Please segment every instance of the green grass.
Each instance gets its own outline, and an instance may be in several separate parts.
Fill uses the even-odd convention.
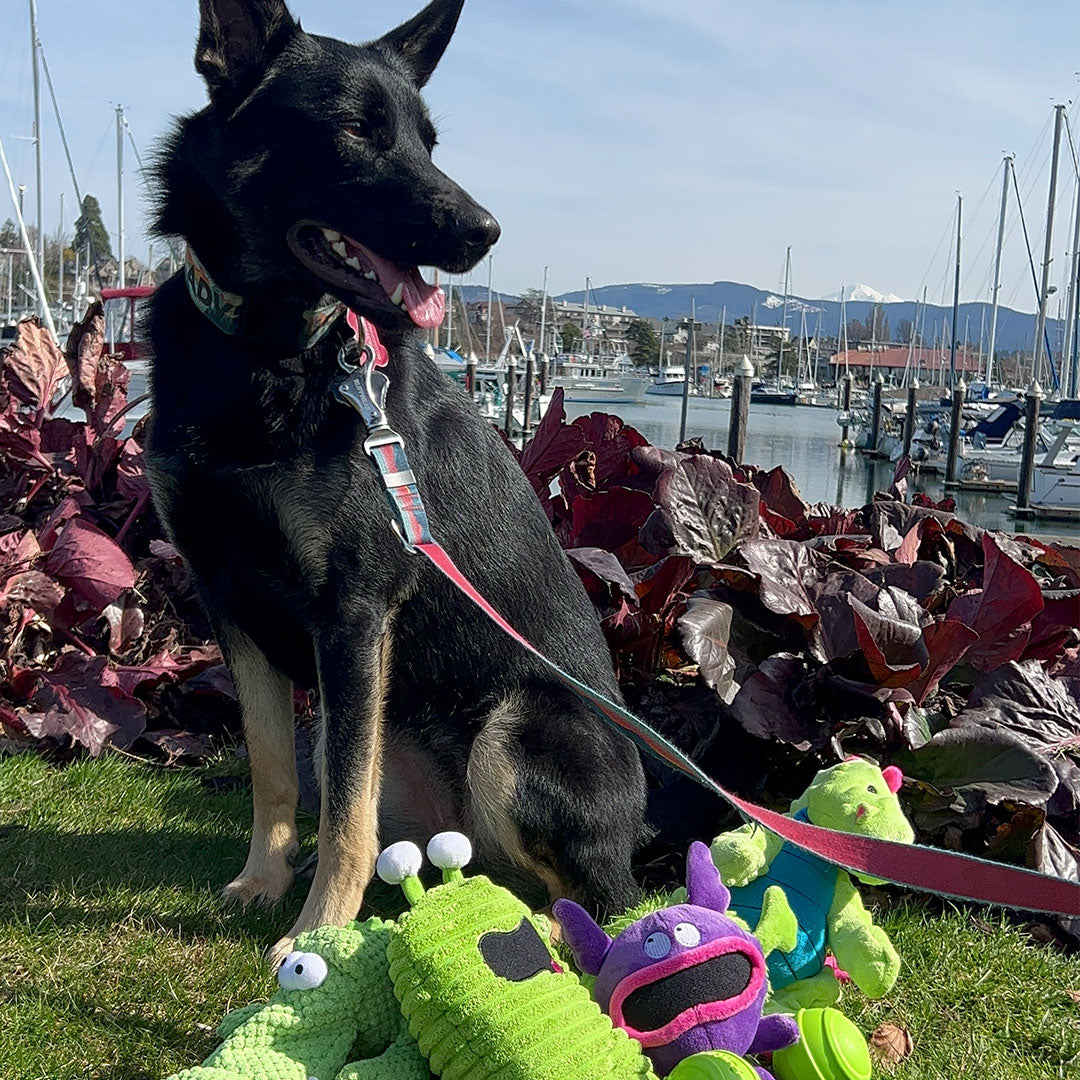
[[[277,912],[244,913],[221,909],[216,894],[242,864],[251,814],[246,787],[219,783],[227,768],[168,772],[114,758],[57,769],[33,757],[0,760],[0,1079],[5,1080],[157,1080],[202,1060],[215,1046],[212,1028],[225,1012],[271,993],[274,982],[260,959],[261,950],[286,928],[302,900],[302,884]],[[1036,1080],[1080,1076],[1080,1009],[1065,992],[1080,987],[1080,960],[1029,943],[1024,933],[996,916],[959,909],[937,914],[915,901],[898,903],[880,916],[906,962],[896,990],[882,1002],[865,1002],[850,993],[843,1007],[866,1032],[887,1021],[909,1029],[916,1043],[914,1056],[894,1074],[900,1080]]]

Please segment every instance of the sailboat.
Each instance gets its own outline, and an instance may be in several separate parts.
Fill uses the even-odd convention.
[[[791,279],[791,248],[788,246],[786,254],[784,292],[782,315],[780,326],[780,343],[776,378],[772,384],[758,383],[751,390],[751,403],[787,407],[799,405],[799,398],[795,390],[785,388],[783,384],[783,374],[784,352],[787,336],[787,324]]]

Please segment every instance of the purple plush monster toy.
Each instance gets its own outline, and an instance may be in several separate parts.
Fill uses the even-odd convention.
[[[769,948],[725,915],[731,900],[705,844],[694,843],[688,855],[686,880],[689,903],[662,909],[635,922],[613,941],[578,904],[560,899],[552,909],[581,970],[596,977],[594,997],[615,1023],[642,1044],[661,1076],[667,1076],[683,1058],[702,1051],[725,1050],[741,1055],[776,1051],[797,1042],[799,1034],[794,1018],[782,1015],[761,1016],[767,990],[765,954],[795,932],[795,920],[779,888],[767,900],[758,929],[770,938]],[[758,1067],[762,1080],[772,1080],[770,1072]]]

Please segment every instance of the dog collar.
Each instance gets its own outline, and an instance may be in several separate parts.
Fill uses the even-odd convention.
[[[189,244],[186,253],[185,279],[190,298],[198,310],[220,331],[229,336],[241,336],[252,328],[251,309],[242,296],[220,288]],[[347,310],[346,305],[328,297],[323,302],[302,314],[303,327],[298,340],[299,348],[304,351],[313,348],[326,336],[335,323]]]

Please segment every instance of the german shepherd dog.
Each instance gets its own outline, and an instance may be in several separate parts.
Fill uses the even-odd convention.
[[[196,66],[209,87],[209,107],[180,121],[159,154],[157,231],[184,238],[195,259],[156,293],[149,318],[154,406],[147,452],[156,504],[170,537],[186,558],[233,675],[241,704],[253,783],[254,825],[247,863],[225,894],[239,903],[279,901],[291,886],[297,844],[293,688],[317,687],[321,701],[320,810],[317,871],[300,916],[270,955],[280,960],[297,934],[323,924],[344,924],[359,912],[381,843],[457,827],[473,835],[481,864],[508,881],[523,873],[550,896],[567,895],[598,911],[622,910],[637,898],[630,857],[644,828],[645,784],[638,753],[466,601],[424,558],[410,557],[391,530],[391,514],[357,414],[334,399],[346,326],[341,318],[313,345],[310,314],[334,299],[375,323],[390,353],[389,421],[403,436],[438,539],[486,597],[533,643],[576,677],[617,700],[619,694],[606,645],[587,595],[564,555],[524,474],[470,399],[423,355],[421,330],[441,324],[445,298],[421,277],[418,265],[465,273],[485,256],[501,234],[497,221],[431,161],[437,134],[420,95],[455,31],[464,0],[439,0],[383,38],[360,46],[304,32],[281,0],[201,0]],[[200,307],[188,286],[196,280],[214,298]]]

